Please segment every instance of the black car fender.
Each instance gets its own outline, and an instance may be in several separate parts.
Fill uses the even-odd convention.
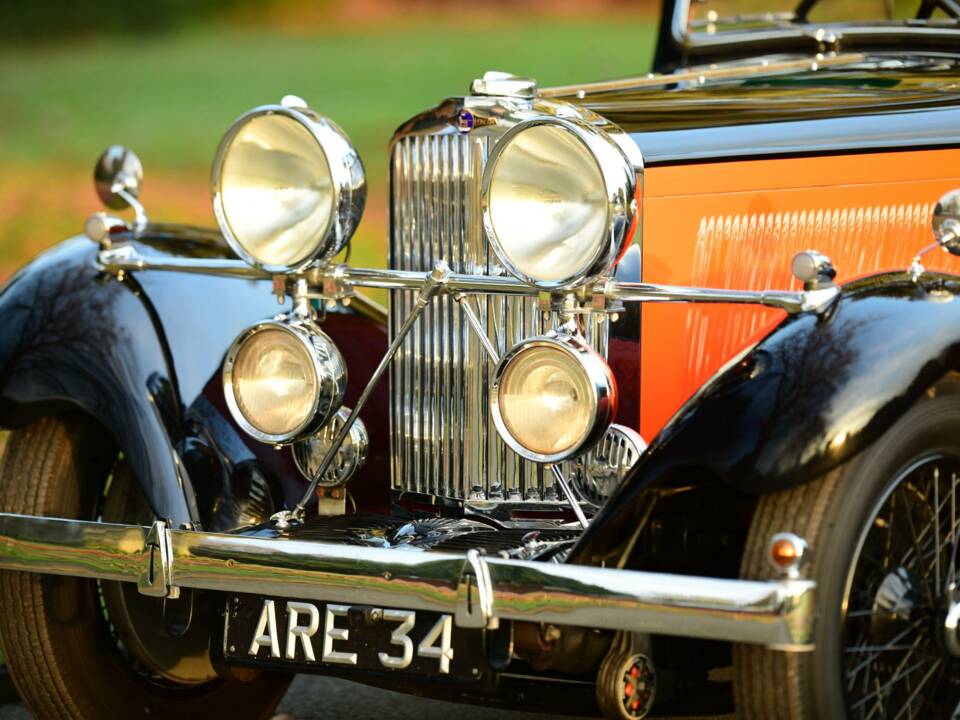
[[[717,483],[748,495],[757,495],[804,484],[834,468],[876,441],[924,392],[931,391],[945,375],[960,370],[960,280],[950,275],[927,274],[916,280],[906,273],[885,273],[864,278],[844,286],[835,302],[822,313],[806,312],[788,316],[763,339],[737,357],[713,377],[673,416],[592,522],[571,555],[573,562],[604,562],[616,555],[642,521],[645,505],[639,500],[646,489]]]
[[[249,484],[249,473],[272,480],[276,504],[298,500],[305,485],[288,449],[280,451],[246,437],[229,415],[222,396],[221,366],[227,348],[242,329],[285,310],[278,305],[269,280],[252,280],[186,273],[154,272],[127,274],[122,280],[101,271],[97,264],[98,246],[81,236],[55,246],[18,272],[0,292],[0,427],[15,428],[45,416],[71,410],[82,411],[109,432],[129,463],[155,514],[178,525],[202,521],[206,505],[196,499],[213,496],[239,482]],[[355,400],[387,342],[385,325],[349,309],[327,315],[325,329],[340,346],[351,372],[346,401]],[[230,252],[216,244],[149,239],[135,244],[139,254],[190,257],[226,257]],[[375,396],[364,415],[372,441],[387,445],[387,399],[385,386]],[[388,459],[386,450],[372,452],[364,472],[382,479]],[[367,485],[360,476],[355,479],[359,496]]]
[[[101,274],[95,266],[96,246],[88,240],[78,239],[54,247],[17,273],[0,294],[0,424],[10,429],[69,407],[84,411],[110,432],[131,463],[155,511],[177,523],[192,522],[197,516],[193,488],[175,453],[179,397],[176,374],[162,331],[147,297],[133,278],[121,283]]]

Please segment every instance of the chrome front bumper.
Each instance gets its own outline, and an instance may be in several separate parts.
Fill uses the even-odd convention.
[[[500,619],[701,638],[756,644],[789,651],[812,650],[815,582],[804,580],[749,581],[686,576],[486,557],[470,550],[466,555],[396,550],[170,529],[161,521],[149,527],[100,523],[0,513],[0,568],[138,583],[141,593],[157,596],[177,596],[180,587],[449,613],[459,627],[495,627]]]

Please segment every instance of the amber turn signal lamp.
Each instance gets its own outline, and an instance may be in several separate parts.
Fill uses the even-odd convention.
[[[789,577],[799,577],[799,569],[807,554],[808,548],[806,541],[792,533],[778,533],[771,538],[769,546],[769,552],[768,556],[775,569]]]

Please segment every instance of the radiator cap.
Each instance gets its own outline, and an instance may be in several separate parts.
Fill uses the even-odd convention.
[[[470,90],[473,95],[489,96],[512,97],[530,99],[537,95],[538,89],[536,80],[530,78],[517,76],[510,73],[495,71],[486,71],[482,77],[472,81]]]

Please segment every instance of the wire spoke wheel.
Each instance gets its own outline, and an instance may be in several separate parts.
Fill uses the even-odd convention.
[[[848,715],[859,720],[914,718],[960,718],[960,661],[953,650],[957,645],[956,630],[948,629],[947,617],[955,601],[958,578],[958,546],[960,542],[960,457],[937,454],[916,461],[894,478],[863,532],[848,574],[843,605],[843,635],[841,663]]]

